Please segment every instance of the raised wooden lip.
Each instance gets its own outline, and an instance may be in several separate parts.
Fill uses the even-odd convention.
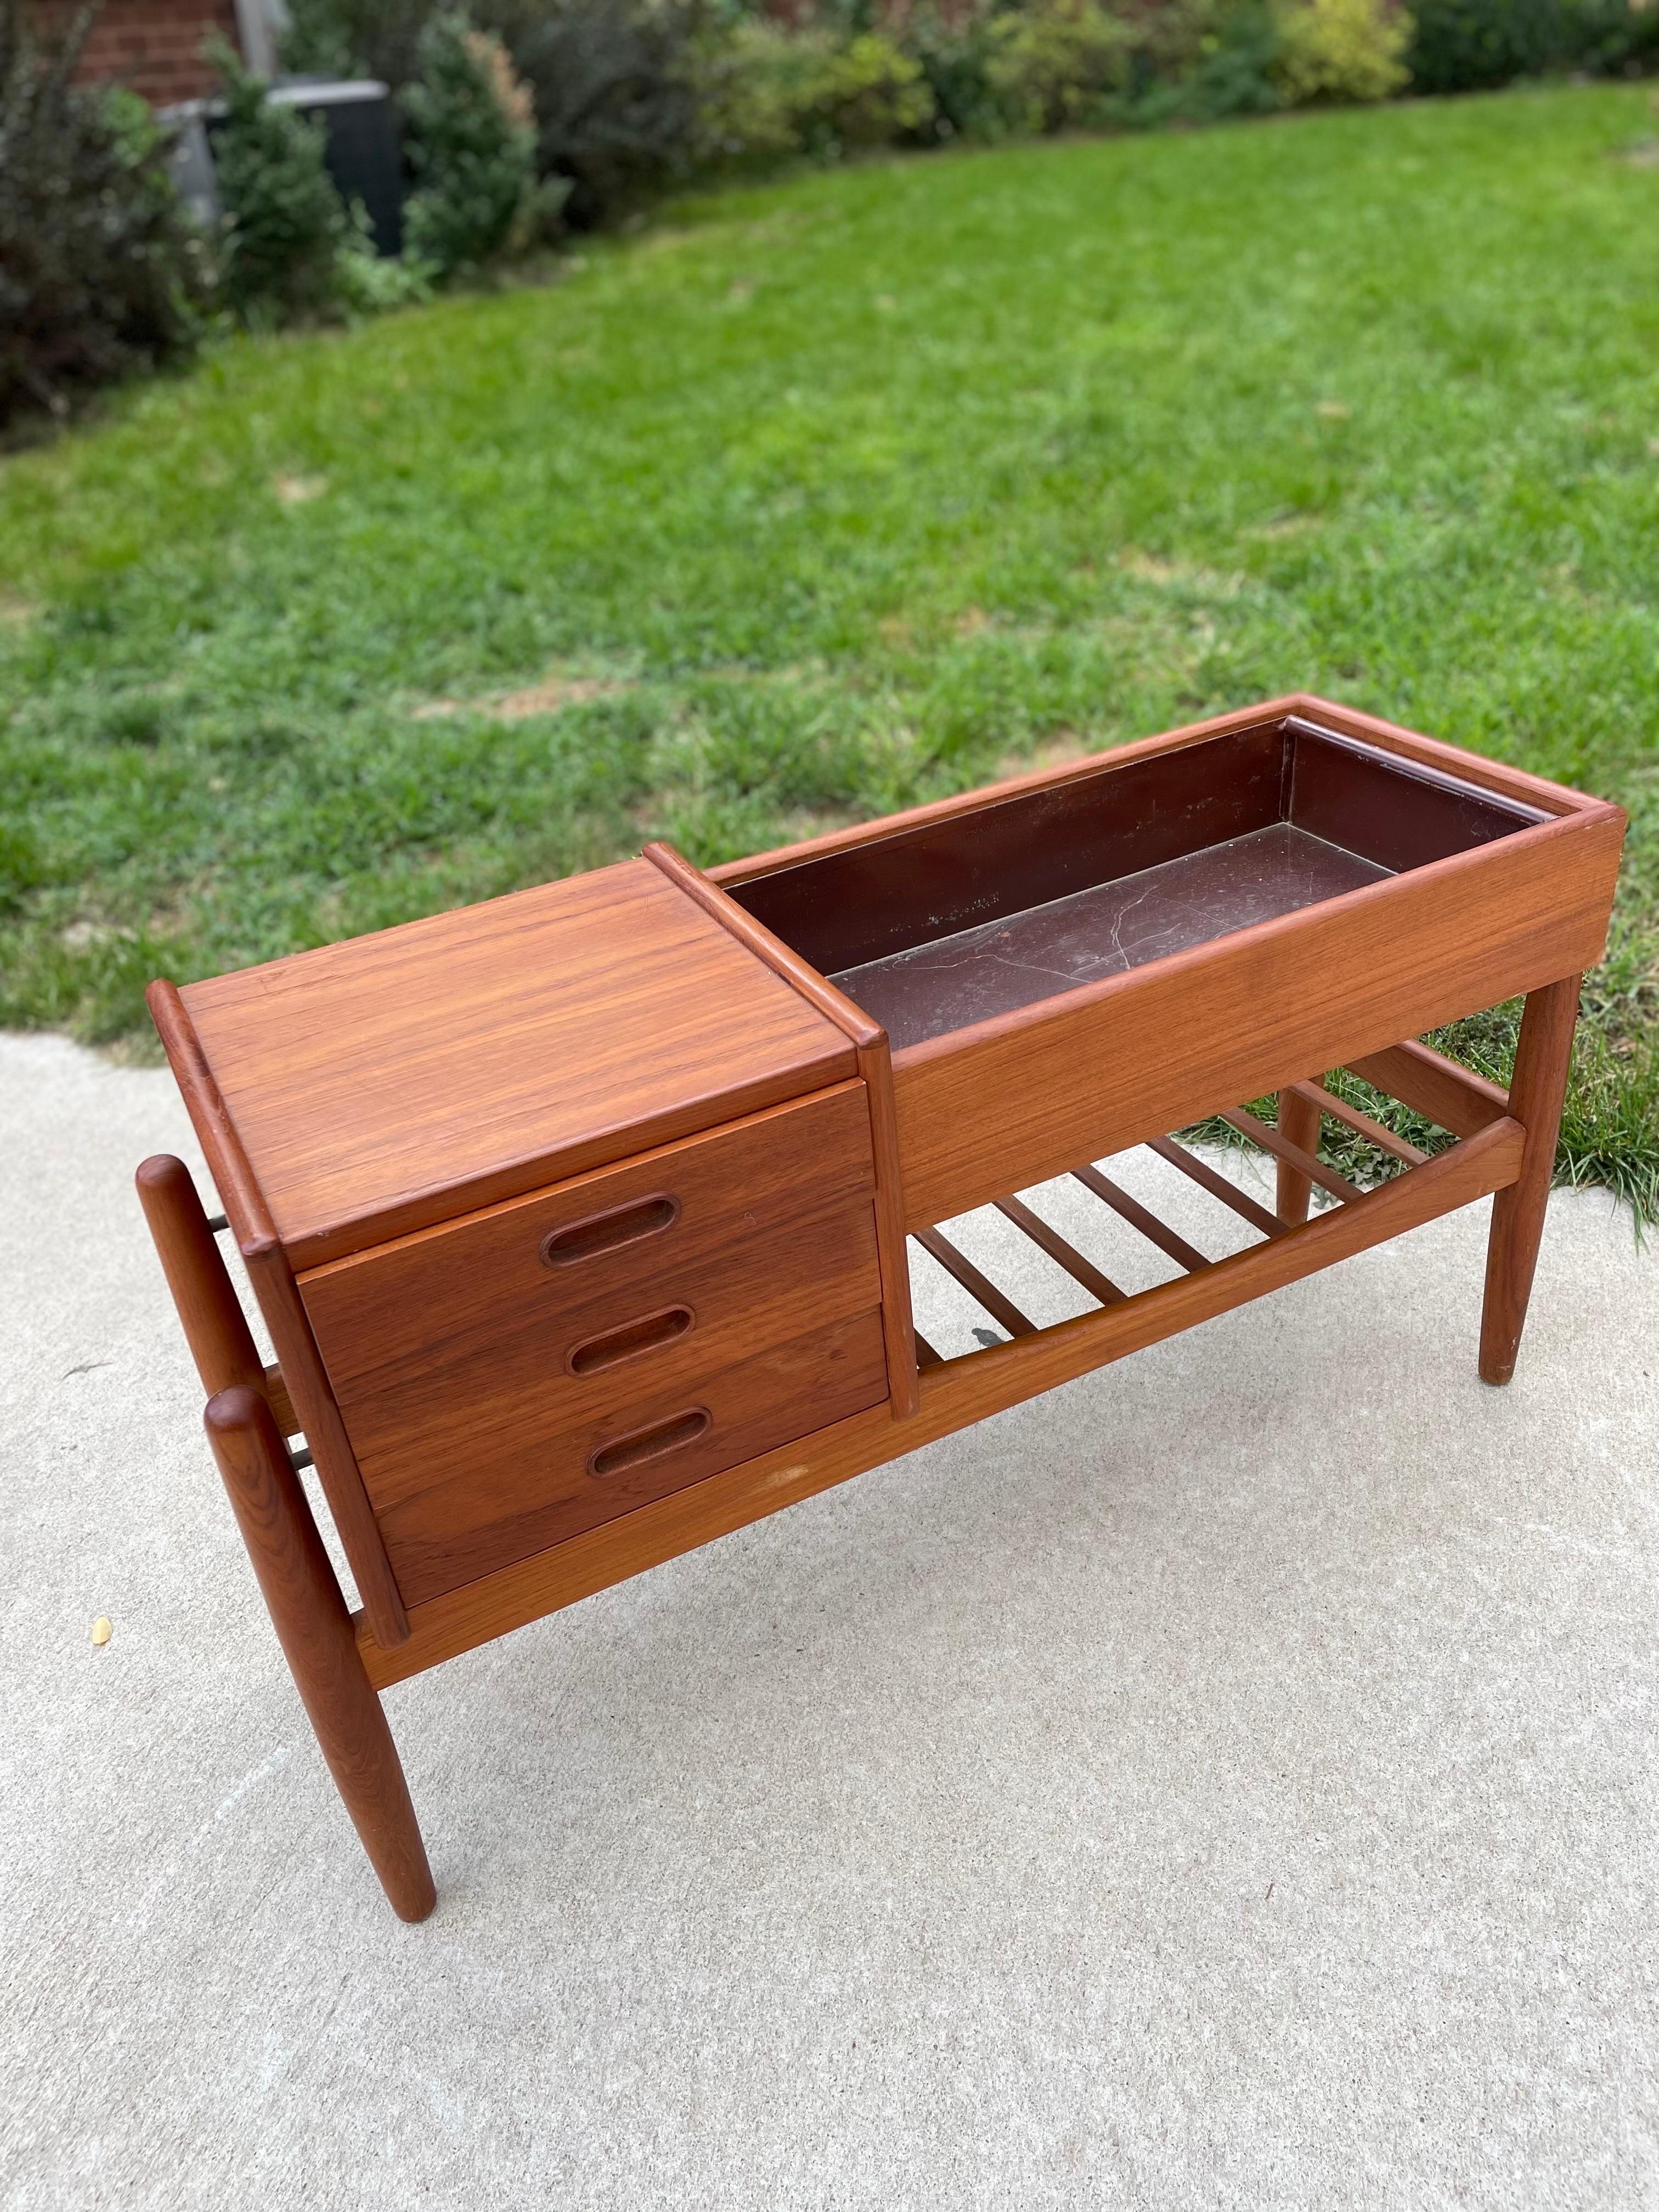
[[[708,881],[721,886],[737,885],[841,851],[881,842],[912,830],[1048,788],[1059,787],[1156,755],[1294,719],[1329,726],[1331,734],[1365,743],[1487,793],[1562,817],[1621,811],[1605,801],[1309,693],[1295,693],[1006,780],[785,847],[719,865],[704,872]]]

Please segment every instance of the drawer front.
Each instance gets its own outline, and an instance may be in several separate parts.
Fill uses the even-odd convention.
[[[730,1283],[726,1301],[759,1305],[793,1257],[788,1248],[803,1222],[828,1216],[863,1217],[872,1206],[873,1175],[866,1088],[855,1081],[304,1273],[299,1286],[331,1382],[356,1437],[350,1408],[415,1389],[438,1374],[479,1400],[533,1381],[588,1340],[671,1304],[692,1271],[721,1273]]]
[[[566,1309],[551,1298],[494,1340],[342,1386],[338,1397],[371,1501],[378,1514],[425,1490],[448,1471],[486,1467],[537,1449],[543,1439],[599,1425],[626,1426],[630,1408],[674,1394],[696,1397],[704,1378],[741,1365],[753,1354],[879,1306],[873,1206],[857,1200],[776,1225],[761,1224],[743,1243],[675,1259],[670,1249],[657,1276]]]
[[[867,1104],[863,1084],[855,1081],[302,1276],[301,1291],[405,1601],[410,1604],[886,1396]]]
[[[731,1368],[661,1387],[645,1360],[635,1367],[641,1384],[562,1431],[510,1433],[506,1424],[468,1450],[464,1463],[428,1462],[429,1484],[379,1512],[380,1523],[394,1575],[407,1604],[417,1604],[796,1437],[878,1403],[888,1395],[880,1311],[874,1308],[758,1353]],[[372,1458],[362,1466],[373,1495],[376,1473]]]

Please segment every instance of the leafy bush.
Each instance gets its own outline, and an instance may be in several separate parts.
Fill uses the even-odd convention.
[[[885,144],[923,132],[934,118],[933,100],[919,63],[884,34],[867,31],[854,36],[827,57],[801,120],[810,145],[868,147]]]
[[[1567,58],[1577,68],[1599,75],[1633,74],[1659,67],[1659,9],[1648,0],[1561,0]]]
[[[604,222],[692,165],[698,137],[693,51],[707,0],[473,0],[474,25],[500,36],[515,72],[530,88],[536,118],[538,173],[568,182],[568,217],[583,226]],[[299,71],[367,73],[399,91],[420,75],[420,42],[434,0],[289,0],[290,21],[281,46],[285,67]]]
[[[619,215],[647,192],[688,171],[698,134],[691,58],[698,21],[696,0],[476,0],[474,19],[501,37],[517,71],[531,88],[537,121],[537,167],[542,178],[564,178],[571,186],[566,212],[570,221],[587,227]]]
[[[486,263],[529,232],[535,212],[535,129],[531,94],[514,73],[500,40],[474,28],[464,13],[448,10],[428,20],[419,43],[420,76],[401,95],[406,123],[405,153],[417,185],[404,207],[407,252],[441,276]]]
[[[1492,88],[1547,70],[1576,68],[1606,75],[1652,65],[1659,57],[1659,11],[1647,0],[1413,0],[1415,25],[1407,59],[1413,88],[1425,93],[1450,93]]]
[[[1413,35],[1413,19],[1389,0],[1293,0],[1279,15],[1280,50],[1276,69],[1288,100],[1293,105],[1317,101],[1371,101],[1386,98],[1406,84],[1409,72],[1403,58]]]
[[[945,12],[932,5],[916,9],[905,21],[904,50],[915,58],[930,93],[933,106],[933,135],[939,138],[958,137],[988,140],[1004,136],[1012,123],[1006,104],[991,79],[991,63],[998,46],[994,27],[1000,9],[999,0],[974,0]]]
[[[1557,0],[1417,0],[1408,64],[1413,88],[1425,93],[1450,93],[1498,86],[1548,67],[1559,50],[1560,9]]]
[[[1099,120],[1131,85],[1133,35],[1129,25],[1096,0],[1031,0],[1028,7],[997,16],[990,28],[994,46],[987,75],[994,93],[1017,127],[1042,133]]]
[[[346,77],[362,74],[385,81],[395,93],[418,74],[420,36],[433,9],[432,0],[287,0],[288,21],[281,38],[282,66],[290,73]]]
[[[1176,85],[1171,113],[1198,121],[1271,112],[1284,104],[1284,94],[1278,72],[1282,47],[1279,18],[1267,0],[1231,0],[1206,27],[1196,61]],[[1143,103],[1143,119],[1156,120],[1149,101]]]
[[[165,144],[143,105],[131,94],[74,87],[70,81],[92,15],[84,12],[54,52],[46,54],[34,43],[18,0],[0,0],[0,422],[31,403],[63,414],[76,392],[188,351],[196,339],[205,275],[202,250],[167,176]]]
[[[698,37],[688,52],[684,70],[694,121],[690,155],[693,163],[702,165],[775,159],[803,150],[799,130],[802,88],[827,45],[818,34],[792,33],[775,21],[740,20]]]
[[[694,46],[689,73],[698,119],[694,150],[696,160],[732,161],[805,153],[830,157],[848,148],[867,147],[936,136],[934,100],[921,63],[883,34],[860,32],[844,40],[825,27],[791,29],[775,21],[744,20],[704,35]]]
[[[325,126],[288,106],[270,104],[263,82],[250,74],[222,40],[213,49],[228,112],[213,145],[223,222],[221,283],[226,304],[242,319],[264,324],[326,311],[341,304],[341,258],[363,242],[364,228],[349,213],[324,164]]]

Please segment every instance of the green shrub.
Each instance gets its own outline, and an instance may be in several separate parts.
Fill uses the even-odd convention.
[[[568,185],[568,218],[585,226],[606,221],[693,166],[698,136],[693,51],[708,0],[472,0],[473,24],[500,37],[534,102],[537,173]],[[363,72],[399,91],[420,75],[420,42],[434,0],[289,0],[290,20],[281,48],[285,66],[297,70]]]
[[[1030,5],[997,17],[991,27],[994,46],[987,73],[993,91],[1018,128],[1042,133],[1102,120],[1131,88],[1134,35],[1130,25],[1095,0],[1030,0]]]
[[[816,34],[793,33],[774,21],[745,19],[701,35],[688,51],[684,72],[694,117],[690,155],[695,164],[706,165],[775,159],[803,151],[799,126],[803,40],[812,36],[814,64],[824,42]]]
[[[243,319],[263,324],[325,312],[341,304],[341,258],[363,242],[364,228],[347,210],[324,164],[325,126],[289,107],[270,104],[263,82],[250,74],[222,40],[213,49],[228,113],[214,143],[215,163],[222,214],[221,283],[225,303]]]
[[[31,35],[20,0],[0,0],[0,422],[30,404],[64,414],[77,392],[188,352],[197,338],[205,277],[204,254],[167,175],[165,143],[143,104],[131,94],[76,87],[70,81],[92,15],[84,12],[53,52],[42,52]]]
[[[1559,47],[1559,9],[1556,0],[1415,0],[1413,35],[1407,59],[1413,88],[1426,93],[1449,93],[1495,87],[1548,67]]]
[[[1195,122],[1272,112],[1284,104],[1278,70],[1282,46],[1279,20],[1268,0],[1229,0],[1205,26],[1198,55],[1189,70],[1176,81],[1170,112]]]
[[[513,71],[500,39],[474,28],[465,13],[447,10],[430,19],[421,37],[419,76],[400,96],[406,123],[405,155],[417,186],[404,205],[406,252],[440,276],[486,264],[511,244],[525,242],[535,216],[535,129],[531,94]]]
[[[1012,123],[1006,105],[992,81],[991,64],[998,46],[994,25],[1002,9],[1001,0],[974,0],[945,12],[932,5],[915,9],[905,21],[903,47],[916,60],[933,100],[934,137],[991,140],[1005,136]]]
[[[698,40],[689,72],[698,117],[693,147],[697,159],[730,161],[805,153],[830,157],[848,148],[866,148],[936,135],[934,100],[920,62],[883,34],[860,32],[844,40],[823,27],[795,29],[763,20],[739,21]]]
[[[613,219],[653,190],[689,172],[698,134],[692,51],[700,18],[696,0],[474,0],[474,20],[501,35],[515,69],[532,90],[537,123],[537,167],[543,179],[564,178],[570,186],[566,215],[586,227]]]
[[[933,99],[919,63],[882,33],[863,32],[840,46],[828,57],[802,121],[809,141],[824,148],[870,147],[890,143],[926,132],[934,118]]]
[[[287,0],[289,21],[280,40],[283,67],[292,73],[332,76],[365,75],[385,81],[395,93],[417,76],[420,36],[433,9],[433,0]]]
[[[1659,67],[1659,9],[1650,0],[1562,0],[1565,42],[1569,60],[1575,67],[1598,75],[1633,74]]]
[[[1386,98],[1403,87],[1410,74],[1403,58],[1413,36],[1413,19],[1390,0],[1290,0],[1278,15],[1280,46],[1277,71],[1288,103],[1374,101]]]
[[[1577,69],[1610,75],[1650,66],[1659,58],[1659,9],[1648,0],[1413,0],[1414,30],[1407,58],[1413,89],[1430,94],[1488,88],[1554,70]]]

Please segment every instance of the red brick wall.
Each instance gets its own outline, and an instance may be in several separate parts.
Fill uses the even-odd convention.
[[[122,82],[158,106],[209,94],[216,87],[214,72],[201,58],[201,48],[207,33],[216,28],[234,50],[240,51],[233,0],[105,0],[87,40],[76,74],[78,82]],[[49,38],[64,21],[66,10],[43,9],[42,29]]]

